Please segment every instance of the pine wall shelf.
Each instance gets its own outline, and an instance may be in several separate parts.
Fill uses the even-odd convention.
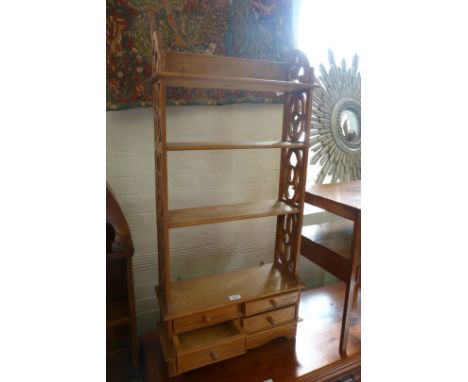
[[[249,349],[257,347],[279,337],[295,338],[296,333],[300,292],[304,285],[299,278],[296,270],[300,247],[308,156],[312,93],[314,86],[313,71],[303,53],[292,50],[285,62],[279,62],[163,51],[159,49],[158,35],[153,23],[152,28],[153,60],[153,72],[150,80],[153,92],[156,187],[156,204],[159,284],[155,288],[161,311],[161,318],[158,328],[162,350],[171,376],[243,354]],[[246,90],[284,94],[282,138],[278,141],[244,142],[166,142],[166,88],[172,86],[180,86]],[[168,151],[229,150],[235,149],[281,149],[278,199],[229,205],[199,207],[168,210]],[[271,263],[261,266],[194,278],[175,282],[171,280],[170,265],[169,231],[177,228],[275,216],[277,220],[275,247]]]

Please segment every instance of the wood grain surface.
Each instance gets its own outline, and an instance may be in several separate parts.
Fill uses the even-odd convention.
[[[271,379],[275,382],[318,382],[333,381],[352,372],[358,382],[360,378],[361,322],[360,317],[360,289],[358,288],[353,303],[348,348],[348,355],[340,355],[338,349],[345,287],[345,283],[337,283],[320,288],[302,291],[298,316],[303,320],[297,324],[297,335],[295,339],[286,340],[281,338],[249,351],[244,355],[191,371],[170,379],[167,374],[167,367],[163,360],[162,354],[156,331],[148,332],[140,337],[145,382],[205,382],[212,381],[235,382],[256,382]]]

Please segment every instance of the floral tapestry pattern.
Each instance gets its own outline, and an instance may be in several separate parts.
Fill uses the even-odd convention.
[[[107,110],[114,110],[150,106],[152,102],[151,91],[146,81],[151,75],[151,44],[149,32],[148,10],[152,10],[156,16],[155,22],[162,39],[163,48],[171,51],[232,56],[280,61],[284,59],[285,53],[293,47],[292,25],[292,0],[107,0],[106,33],[107,55],[106,59],[107,77]],[[250,102],[263,103],[281,101],[280,97],[251,92],[214,89],[168,88],[167,99],[169,105],[219,104]]]

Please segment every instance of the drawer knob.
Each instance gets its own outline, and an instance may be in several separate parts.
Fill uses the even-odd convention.
[[[275,323],[273,317],[269,316],[266,317],[267,322],[271,325],[275,325]]]
[[[204,321],[208,323],[211,322],[211,318],[208,316],[204,316]]]
[[[276,308],[278,305],[277,301],[275,299],[271,299],[270,302],[271,305]]]
[[[219,359],[219,353],[215,351],[213,351],[210,353],[212,360],[216,360]]]

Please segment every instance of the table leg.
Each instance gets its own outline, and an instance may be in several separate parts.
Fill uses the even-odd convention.
[[[351,268],[349,274],[349,278],[347,282],[344,302],[343,315],[339,348],[340,354],[345,355],[347,347],[350,324],[350,319],[353,301],[356,282],[356,274],[358,262],[360,257],[361,245],[360,239],[361,233],[361,220],[360,213],[354,224],[353,240],[353,244],[351,262]]]

